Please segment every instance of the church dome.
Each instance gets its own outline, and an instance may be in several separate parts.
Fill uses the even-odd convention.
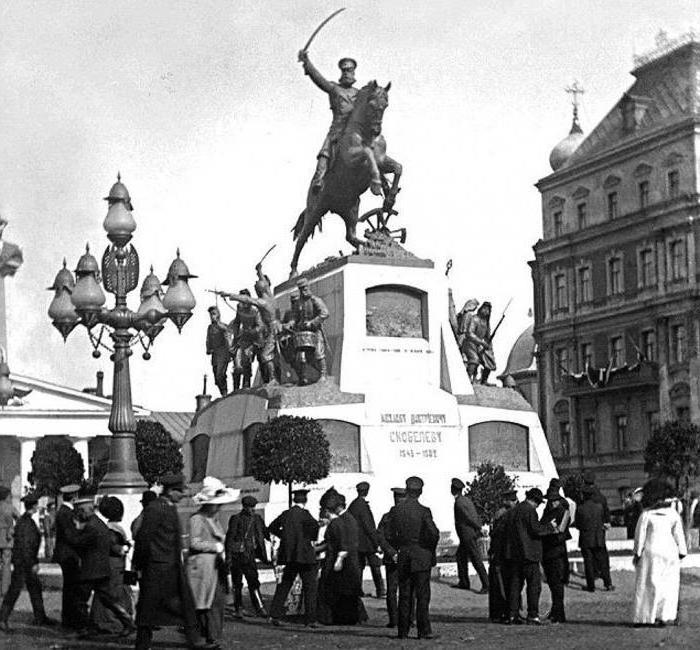
[[[520,335],[515,342],[509,354],[505,371],[503,372],[503,376],[515,375],[522,372],[536,370],[535,355],[536,349],[536,345],[533,334],[534,330],[534,324],[530,324]]]
[[[575,117],[569,134],[554,147],[550,155],[549,160],[550,165],[553,171],[556,171],[562,167],[576,150],[583,140],[584,136],[581,128],[576,117]]]

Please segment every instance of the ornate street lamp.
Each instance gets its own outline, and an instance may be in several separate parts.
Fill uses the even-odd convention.
[[[136,313],[127,307],[127,295],[137,287],[139,274],[139,256],[130,241],[137,225],[132,214],[133,207],[128,191],[119,174],[106,199],[109,207],[103,224],[110,242],[102,256],[101,269],[88,247],[75,268],[75,276],[67,269],[65,260],[50,289],[56,293],[49,308],[49,316],[65,340],[78,323],[84,325],[90,338],[95,359],[100,356],[100,346],[110,350],[114,368],[113,392],[109,428],[112,433],[108,471],[100,485],[100,492],[132,493],[145,489],[146,485],[138,469],[135,450],[136,425],[132,404],[129,362],[133,346],[139,344],[143,347],[143,359],[150,359],[150,348],[154,340],[163,329],[166,319],[170,317],[180,332],[195,306],[195,300],[187,282],[192,276],[177,250],[177,258],[172,262],[165,284],[169,287],[165,296],[152,267],[140,290],[141,305]],[[104,309],[105,297],[101,284],[116,297],[113,309]],[[101,341],[105,331],[109,331],[113,344],[113,349]],[[102,326],[98,334],[94,331],[97,325]]]

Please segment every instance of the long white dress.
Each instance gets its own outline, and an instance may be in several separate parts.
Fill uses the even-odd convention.
[[[633,612],[633,622],[639,624],[653,624],[657,621],[670,622],[677,618],[680,583],[680,556],[687,555],[687,550],[681,517],[673,507],[646,508],[640,516],[635,530],[634,554],[641,558],[636,566],[636,577]]]

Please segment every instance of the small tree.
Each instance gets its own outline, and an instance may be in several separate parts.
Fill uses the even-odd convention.
[[[677,494],[683,495],[684,512],[686,516],[686,532],[691,527],[688,519],[690,512],[690,487],[692,480],[700,474],[700,428],[694,424],[676,421],[669,421],[656,429],[652,434],[647,444],[644,455],[645,461],[645,471],[653,477],[668,478],[673,481]]]
[[[60,487],[67,484],[81,484],[84,476],[84,464],[81,456],[66,437],[59,436],[47,436],[37,441],[36,448],[31,460],[32,470],[27,477],[35,492],[40,496],[57,497]]]
[[[516,479],[506,473],[502,465],[497,465],[491,462],[484,462],[477,467],[476,476],[467,486],[469,491],[469,496],[472,500],[483,523],[491,525],[503,500],[502,496],[504,492],[515,489]]]
[[[293,483],[314,483],[328,476],[330,468],[330,456],[329,443],[319,423],[312,418],[282,415],[274,418],[259,428],[253,441],[251,453],[251,474],[257,480],[264,483],[285,483],[288,487],[288,499],[291,508]]]
[[[138,420],[135,439],[137,463],[140,472],[150,486],[157,481],[159,477],[169,473],[176,473],[181,472],[184,466],[183,458],[179,446],[173,439],[161,423],[148,420]]]

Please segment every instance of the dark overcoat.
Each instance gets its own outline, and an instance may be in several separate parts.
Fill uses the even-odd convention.
[[[526,500],[519,503],[512,509],[513,514],[508,523],[509,528],[507,533],[512,539],[512,559],[521,562],[540,562],[542,558],[542,537],[553,533],[553,528],[545,524],[541,524],[538,520],[536,508]]]
[[[226,559],[230,562],[234,554],[241,554],[252,560],[257,559],[265,563],[269,562],[265,542],[269,537],[262,518],[256,513],[250,514],[244,510],[230,517],[225,540]],[[242,542],[244,550],[240,551]]]
[[[400,571],[414,573],[428,570],[437,563],[435,552],[439,539],[439,531],[434,523],[430,509],[420,504],[416,497],[408,497],[391,509],[391,527],[399,552],[398,563]]]
[[[359,496],[353,500],[348,508],[348,512],[352,515],[357,522],[359,529],[359,553],[372,553],[376,552],[379,546],[379,542],[376,523],[369,504],[364,498]]]
[[[111,577],[111,572],[109,558],[112,545],[112,534],[106,524],[96,515],[92,515],[87,521],[84,528],[75,532],[71,540],[80,557],[80,566],[79,581],[93,581]]]
[[[53,561],[62,564],[68,564],[73,563],[76,567],[80,559],[76,550],[70,543],[69,540],[75,531],[74,516],[74,510],[63,503],[57,510],[55,520],[56,537],[53,557]]]
[[[454,511],[455,527],[457,535],[460,541],[470,540],[480,535],[482,523],[472,500],[468,496],[462,495],[456,498],[454,504]]]
[[[19,567],[29,568],[38,563],[38,554],[41,541],[41,534],[38,527],[29,513],[25,512],[16,522],[14,530],[14,543],[12,551],[12,564]]]
[[[579,505],[576,511],[575,525],[579,530],[579,548],[583,549],[588,548],[605,547],[604,509],[602,504],[591,499],[587,499],[583,504]]]
[[[278,564],[294,563],[311,565],[316,563],[316,554],[314,546],[318,536],[319,525],[309,512],[299,506],[295,505],[276,518],[268,527],[269,532],[280,539],[280,545],[278,555]]]

